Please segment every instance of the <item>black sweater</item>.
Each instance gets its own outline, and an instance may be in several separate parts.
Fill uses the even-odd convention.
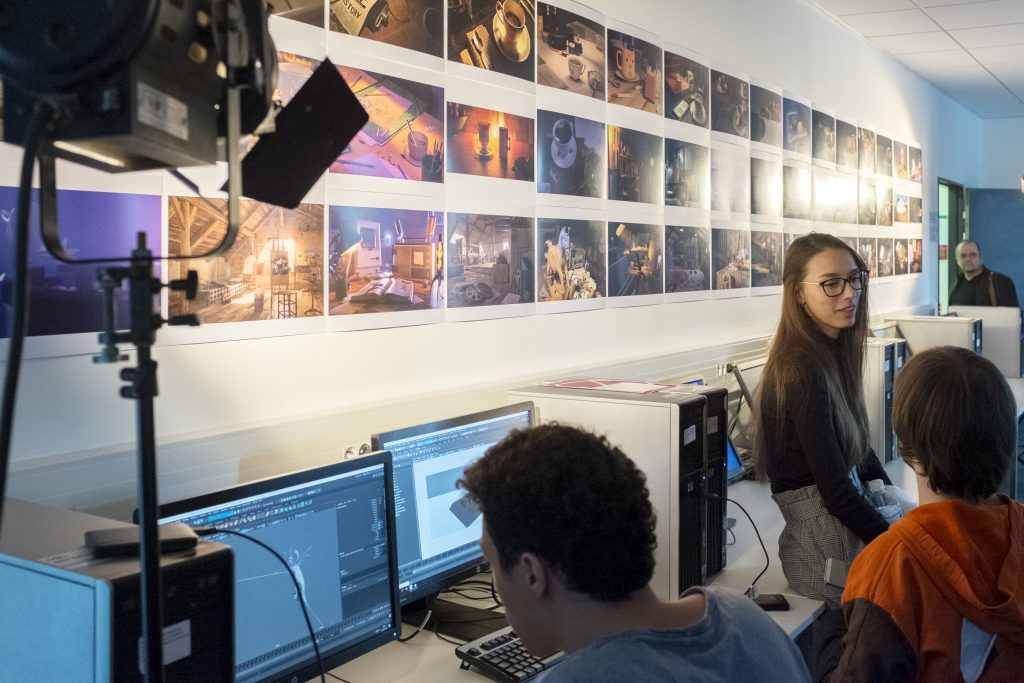
[[[852,483],[834,423],[834,415],[821,370],[805,358],[798,365],[800,381],[795,381],[787,389],[785,417],[781,424],[764,424],[769,449],[765,462],[773,493],[796,490],[816,483],[826,509],[867,544],[890,526]],[[879,479],[892,484],[874,452],[870,450],[868,456],[857,469],[862,482]],[[780,452],[775,445],[777,429],[783,429],[785,446]]]

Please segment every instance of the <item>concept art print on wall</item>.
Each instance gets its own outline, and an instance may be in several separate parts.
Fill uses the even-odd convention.
[[[443,234],[444,216],[439,212],[405,209],[341,206],[330,206],[329,210],[328,259],[328,309],[331,316],[376,313],[398,313],[423,309],[443,308]]]
[[[58,232],[60,241],[68,255],[76,259],[116,256],[129,257],[136,244],[137,232],[145,233],[147,246],[156,254],[161,254],[161,196],[72,190],[59,190],[57,194]],[[38,192],[34,191],[31,203],[28,252],[28,300],[31,314],[28,319],[28,336],[41,336],[96,332],[102,330],[102,296],[95,288],[96,264],[68,264],[51,257],[41,241],[38,219]],[[0,292],[5,303],[10,301],[14,269],[13,250],[17,219],[18,188],[0,186]],[[115,314],[121,329],[131,325],[128,288],[115,289]],[[0,336],[9,338],[13,322],[10,318],[11,308],[6,303],[0,306]]]

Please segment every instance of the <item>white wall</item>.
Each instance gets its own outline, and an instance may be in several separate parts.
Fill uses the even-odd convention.
[[[517,378],[542,374],[558,375],[578,367],[712,345],[769,333],[776,322],[778,297],[757,297],[502,320],[158,348],[160,395],[156,404],[158,434],[166,441],[272,422],[284,422],[477,385],[515,384]],[[922,146],[924,153],[924,199],[926,222],[936,209],[935,178],[939,175],[971,185],[979,184],[981,125],[974,116],[803,0],[591,0],[597,9],[706,54],[712,60],[770,81],[809,98],[848,120],[858,120]],[[23,469],[33,462],[54,463],[83,451],[94,455],[125,448],[134,441],[134,405],[118,396],[118,366],[95,366],[88,356],[25,361],[14,440],[15,463]],[[872,293],[873,314],[928,303],[933,299],[934,264],[926,257],[924,277],[878,285]],[[925,227],[926,254],[934,254],[935,242]]]
[[[982,164],[982,172],[977,184],[967,186],[994,189],[1012,189],[1016,190],[1021,188],[1021,177],[1024,173],[1024,116],[1015,118],[991,119],[983,122],[981,154]]]

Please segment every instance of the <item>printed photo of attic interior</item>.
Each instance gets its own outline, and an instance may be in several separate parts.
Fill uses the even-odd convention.
[[[533,220],[527,217],[475,214],[449,214],[448,259],[447,267],[448,283],[447,306],[453,308],[484,305],[499,305],[534,302],[534,243]]]
[[[250,200],[241,200],[241,219],[238,236],[227,254],[198,261],[169,261],[168,266],[170,279],[184,278],[190,268],[199,271],[198,298],[188,301],[182,292],[169,292],[169,315],[196,313],[202,324],[291,318],[322,315],[322,275],[323,205],[303,204],[292,210]],[[187,256],[208,251],[218,244],[226,228],[224,201],[172,195],[168,202],[168,241],[170,254]]]

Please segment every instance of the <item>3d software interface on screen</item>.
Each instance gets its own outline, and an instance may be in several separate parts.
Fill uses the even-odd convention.
[[[421,582],[480,558],[479,540],[483,518],[464,490],[455,487],[465,468],[512,430],[529,426],[529,412],[518,413],[392,441],[383,441],[380,447],[391,451],[393,455],[400,595],[403,599],[416,593]]]
[[[214,541],[231,544],[235,558],[236,681],[252,681],[291,666],[311,657],[308,632],[298,601],[304,602],[323,654],[388,629],[392,622],[388,564],[384,466],[380,466],[252,497],[160,520],[229,529],[249,535],[271,546],[289,563],[302,590],[298,594],[290,577],[277,559],[257,545],[227,534],[211,536]]]

